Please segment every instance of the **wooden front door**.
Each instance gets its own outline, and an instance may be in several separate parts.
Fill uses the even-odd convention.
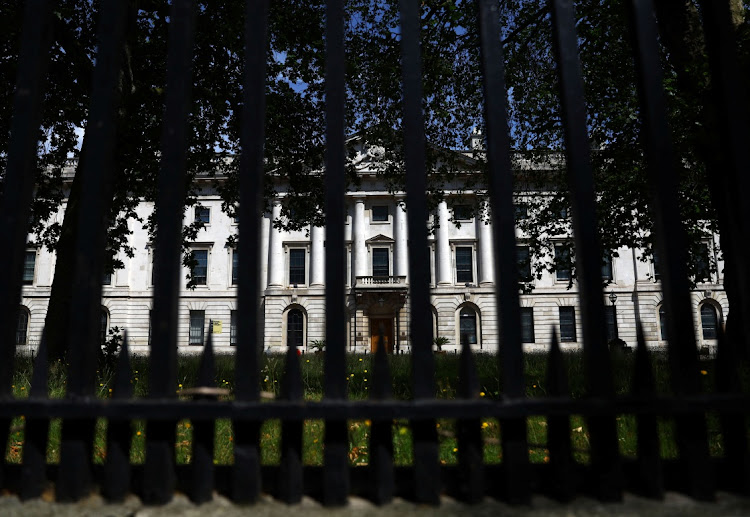
[[[371,318],[370,321],[371,349],[372,353],[375,353],[380,345],[379,340],[380,340],[379,336],[381,332],[381,325],[382,327],[382,334],[387,353],[392,353],[394,336],[393,338],[393,318]]]

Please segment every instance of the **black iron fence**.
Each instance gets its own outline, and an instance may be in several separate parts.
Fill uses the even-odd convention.
[[[0,397],[0,443],[6,444],[11,418],[26,415],[22,466],[2,464],[0,484],[28,498],[38,497],[52,480],[58,501],[77,500],[96,488],[115,501],[134,491],[150,503],[166,503],[180,487],[196,502],[210,500],[214,489],[224,490],[237,502],[254,502],[262,491],[271,491],[288,503],[298,502],[305,493],[317,493],[327,505],[344,505],[351,494],[365,495],[382,504],[401,494],[423,503],[438,503],[445,486],[470,503],[492,494],[514,503],[528,502],[532,492],[546,492],[565,501],[582,492],[617,501],[627,489],[658,498],[668,489],[680,489],[697,499],[711,500],[716,490],[750,491],[746,417],[750,399],[740,393],[734,353],[750,324],[743,311],[750,291],[744,251],[750,206],[734,193],[749,191],[743,150],[748,134],[727,1],[700,1],[712,72],[713,106],[719,116],[727,166],[713,202],[726,205],[736,260],[727,261],[741,289],[733,301],[734,339],[718,339],[716,394],[698,393],[698,362],[687,279],[685,241],[680,222],[652,0],[631,0],[630,7],[657,234],[665,303],[671,308],[668,329],[673,396],[656,396],[648,351],[639,332],[633,394],[614,397],[600,275],[602,255],[595,226],[595,200],[572,0],[551,1],[572,204],[588,393],[586,399],[570,400],[559,346],[552,342],[549,357],[549,397],[525,399],[506,94],[498,12],[494,0],[478,0],[485,99],[490,188],[498,281],[497,296],[502,343],[498,359],[504,383],[503,397],[495,402],[481,398],[470,349],[462,351],[460,398],[436,401],[428,272],[425,149],[420,66],[420,1],[401,1],[401,27],[411,303],[410,335],[423,337],[412,345],[414,401],[392,401],[385,347],[376,353],[370,401],[348,401],[345,379],[344,219],[345,171],[344,0],[326,2],[326,317],[325,393],[322,402],[303,402],[299,360],[293,349],[287,355],[282,400],[260,402],[259,373],[261,327],[257,317],[239,318],[236,352],[236,385],[233,401],[217,401],[209,336],[193,401],[176,400],[177,316],[187,121],[190,100],[193,5],[189,0],[174,0],[171,6],[166,101],[159,180],[151,363],[161,374],[151,376],[149,398],[134,398],[126,343],[119,359],[112,399],[96,398],[94,388],[106,222],[102,200],[112,195],[115,103],[127,2],[102,2],[98,47],[83,169],[84,184],[77,250],[66,399],[48,399],[45,345],[41,346],[28,399],[12,397],[15,324],[33,183],[37,133],[49,42],[49,1],[27,1],[0,225],[1,238],[9,253],[0,254]],[[245,28],[246,61],[240,171],[239,309],[254,316],[259,310],[258,245],[262,201],[267,0],[247,1]],[[302,423],[310,418],[325,420],[324,466],[302,465]],[[371,419],[368,467],[349,467],[347,420]],[[529,462],[526,419],[534,414],[547,416],[549,464],[533,465]],[[281,419],[281,464],[275,467],[261,466],[260,425],[268,419]],[[440,466],[436,425],[438,417],[457,420],[458,466]],[[392,421],[397,418],[409,419],[413,440],[413,466],[394,467]],[[499,418],[502,431],[502,464],[484,466],[481,418]],[[631,461],[620,457],[615,419],[618,414],[636,415],[639,454]],[[234,437],[233,465],[213,466],[215,420],[231,419]],[[570,416],[584,415],[590,434],[590,463],[580,465],[571,458]],[[178,467],[175,461],[175,425],[182,418],[193,421],[192,464]],[[662,460],[657,428],[659,418],[674,419],[679,453],[677,460]],[[146,420],[146,464],[131,465],[129,457],[133,419]],[[706,421],[709,411],[719,416],[725,454],[720,459],[709,456]],[[62,418],[61,455],[57,466],[45,462],[50,422]],[[105,464],[91,463],[95,420],[108,420]]]

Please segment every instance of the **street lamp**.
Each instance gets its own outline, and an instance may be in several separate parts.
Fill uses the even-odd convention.
[[[616,318],[616,304],[617,296],[612,290],[608,297],[611,303],[612,307],[612,314],[614,330],[614,338],[619,340],[619,335]]]
[[[610,292],[609,297],[608,297],[612,305],[615,306],[616,300],[617,300],[617,296],[614,292]]]

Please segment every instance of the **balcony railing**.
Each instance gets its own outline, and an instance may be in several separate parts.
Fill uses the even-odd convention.
[[[392,286],[406,288],[406,276],[357,276],[355,286],[358,287],[372,287],[379,288]]]

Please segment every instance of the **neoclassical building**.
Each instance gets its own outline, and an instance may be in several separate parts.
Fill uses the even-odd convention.
[[[378,330],[383,328],[384,344],[390,352],[410,352],[409,313],[408,234],[403,196],[389,192],[379,172],[379,149],[360,147],[354,164],[362,180],[358,190],[348,193],[345,235],[347,250],[347,349],[353,352],[371,352],[379,346]],[[443,349],[451,350],[466,342],[479,351],[494,352],[498,347],[499,331],[496,314],[492,227],[468,209],[474,193],[463,191],[451,196],[450,191],[428,223],[437,227],[428,241],[434,335],[448,340]],[[307,350],[325,339],[324,268],[325,229],[314,226],[291,232],[278,230],[271,222],[281,217],[285,192],[281,182],[270,212],[261,220],[262,302],[264,325],[264,350],[281,351],[291,344]],[[197,217],[206,224],[191,247],[196,265],[191,273],[196,287],[188,289],[184,279],[180,297],[178,345],[188,351],[203,344],[210,325],[216,348],[230,351],[235,343],[238,314],[236,299],[238,253],[226,243],[237,231],[237,221],[221,210],[222,200],[207,177],[200,182],[200,206],[186,212],[186,223]],[[602,268],[603,280],[609,281],[605,294],[608,334],[634,345],[636,316],[641,320],[648,345],[665,346],[665,314],[658,275],[652,262],[642,260],[642,250],[622,248]],[[563,347],[579,347],[581,335],[577,285],[570,282],[570,270],[561,269],[532,278],[529,269],[529,253],[519,230],[517,250],[522,277],[528,277],[526,293],[521,295],[522,336],[527,350],[544,350],[549,344],[553,328],[558,331]],[[150,312],[152,307],[153,249],[147,232],[135,221],[129,241],[135,252],[134,257],[120,256],[125,267],[103,278],[102,335],[111,327],[127,329],[133,351],[147,353],[150,341]],[[47,249],[30,245],[26,254],[21,314],[18,323],[17,346],[37,346],[45,319],[56,259]],[[728,310],[719,259],[716,273],[708,274],[692,293],[696,336],[700,346],[714,346],[717,328],[725,320]],[[136,212],[145,220],[154,208],[144,201]],[[717,237],[705,243],[707,253],[716,253]],[[65,205],[52,221],[62,222]],[[565,248],[555,246],[555,253],[566,253]]]

